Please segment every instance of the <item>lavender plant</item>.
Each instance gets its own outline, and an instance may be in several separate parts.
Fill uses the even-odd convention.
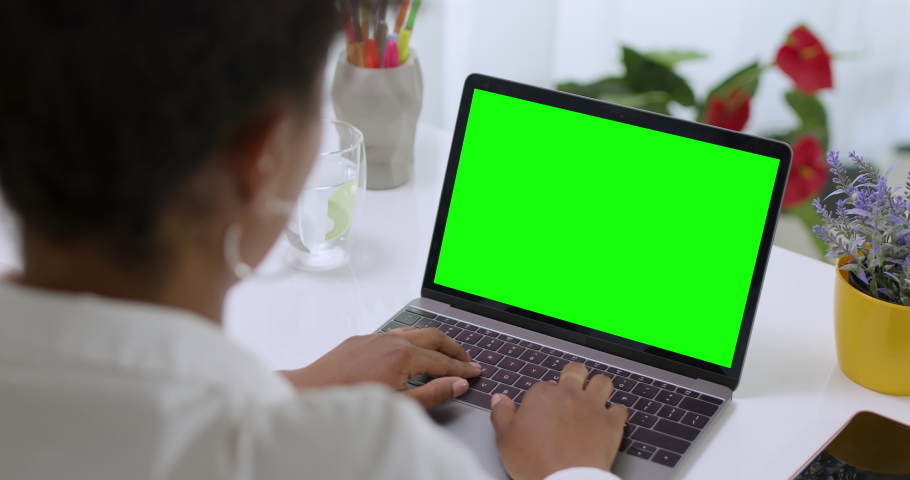
[[[817,199],[812,203],[823,217],[824,225],[814,226],[813,231],[828,247],[827,257],[838,258],[848,256],[852,259],[839,268],[850,272],[850,279],[854,287],[875,298],[900,305],[910,305],[910,208],[910,197],[910,177],[905,187],[888,187],[884,176],[874,167],[853,152],[849,153],[849,158],[859,170],[859,175],[851,180],[839,157],[839,152],[830,151],[827,158],[837,189],[829,196],[842,195],[846,197],[837,200],[835,210],[831,212]],[[906,188],[903,196],[899,192]]]

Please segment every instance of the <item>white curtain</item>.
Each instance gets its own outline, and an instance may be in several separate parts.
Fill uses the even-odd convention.
[[[820,95],[828,109],[833,149],[856,150],[882,164],[891,162],[894,145],[910,141],[910,0],[456,0],[424,0],[411,43],[419,50],[426,83],[423,121],[450,129],[455,119],[463,80],[469,73],[478,72],[547,87],[568,79],[586,81],[621,72],[620,45],[627,44],[639,50],[692,49],[707,53],[710,58],[679,65],[679,70],[699,96],[742,66],[756,59],[770,63],[789,30],[803,22],[816,32],[832,53],[844,55],[834,62],[834,89]],[[775,69],[763,75],[746,131],[759,133],[788,128],[797,121],[783,100],[783,93],[791,88],[789,79]]]

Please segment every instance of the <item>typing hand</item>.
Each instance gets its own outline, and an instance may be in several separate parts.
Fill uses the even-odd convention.
[[[525,395],[518,410],[509,397],[501,394],[494,395],[491,417],[503,463],[510,476],[516,480],[540,480],[557,471],[572,467],[593,467],[609,471],[617,454],[628,413],[625,406],[618,404],[605,406],[614,388],[608,376],[595,375],[585,387],[587,370],[581,363],[570,363],[563,368],[558,384],[539,382],[531,387]]]
[[[281,372],[298,389],[344,384],[352,384],[371,381],[384,383],[416,399],[426,408],[438,406],[467,391],[468,385],[465,379],[479,375],[481,370],[479,364],[471,363],[471,358],[458,343],[435,328],[416,329],[410,326],[379,334],[351,337],[312,364],[302,369]],[[427,374],[438,378],[420,387],[406,390],[408,379],[419,374]]]

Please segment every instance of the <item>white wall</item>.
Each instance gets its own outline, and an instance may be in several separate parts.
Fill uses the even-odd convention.
[[[831,119],[832,148],[858,151],[883,163],[890,161],[893,144],[910,139],[910,0],[448,0],[425,0],[414,32],[413,45],[419,49],[425,77],[426,93],[423,120],[450,129],[454,123],[463,80],[469,73],[480,72],[546,87],[567,79],[588,80],[620,72],[619,49],[624,42],[638,49],[696,49],[709,54],[709,59],[683,65],[679,69],[700,96],[736,69],[757,58],[770,63],[788,31],[803,21],[814,30],[833,53],[848,53],[850,59],[836,60],[834,70],[835,89],[822,95]],[[757,133],[790,126],[795,120],[783,100],[783,92],[790,88],[790,80],[775,70],[763,76],[748,130]]]

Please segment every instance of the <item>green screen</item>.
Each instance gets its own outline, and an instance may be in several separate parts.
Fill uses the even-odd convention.
[[[435,277],[437,284],[730,368],[733,357],[779,160],[733,149],[475,89],[473,97]]]

